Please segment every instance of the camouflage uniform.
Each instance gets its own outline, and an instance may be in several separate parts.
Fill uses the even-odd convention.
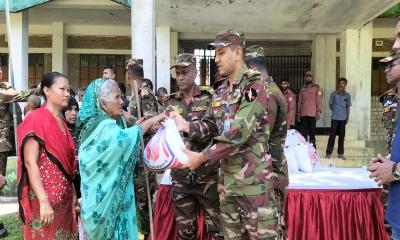
[[[220,204],[224,239],[277,239],[277,216],[273,186],[272,159],[268,152],[269,126],[267,113],[268,109],[268,83],[262,80],[259,73],[242,66],[233,80],[231,87],[229,80],[225,78],[212,97],[212,103],[202,120],[190,123],[190,131],[205,135],[217,135],[214,139],[214,145],[204,150],[203,154],[208,158],[210,163],[221,163],[219,182]],[[227,46],[231,44],[244,46],[244,41],[241,34],[229,30],[218,34],[212,46]]]
[[[268,103],[268,115],[270,131],[269,146],[272,159],[272,163],[274,178],[274,189],[276,200],[277,209],[279,213],[280,237],[284,239],[286,235],[284,218],[285,214],[285,203],[287,192],[287,187],[289,183],[288,176],[288,170],[286,158],[284,156],[282,147],[286,139],[287,127],[287,109],[284,97],[280,89],[270,76],[267,80],[269,86]],[[246,63],[249,59],[260,57],[265,58],[264,50],[261,46],[256,45],[246,48]]]
[[[383,109],[381,110],[383,111],[382,116],[382,122],[383,122],[386,134],[387,154],[391,153],[392,143],[393,140],[395,136],[397,121],[397,113],[396,115],[398,97],[396,96],[397,88],[398,87],[394,87],[386,92],[380,96],[380,101],[382,104]]]
[[[32,90],[28,90],[15,95],[9,95],[5,93],[0,93],[0,175],[1,173],[4,177],[6,173],[6,169],[8,153],[13,150],[14,143],[11,140],[14,138],[10,135],[14,132],[11,131],[11,126],[13,122],[12,109],[12,105],[9,103],[15,102],[19,102],[26,101],[26,99],[32,92]],[[9,88],[8,84],[3,82],[4,83],[0,83],[0,90],[5,90]]]
[[[382,122],[383,122],[386,135],[387,154],[390,154],[392,149],[392,142],[395,137],[396,130],[397,124],[397,103],[398,99],[396,94],[397,86],[387,91],[379,97],[382,104]],[[389,184],[383,185],[382,199],[384,207],[385,212],[387,207],[388,202],[389,192]],[[385,221],[385,226],[388,232],[391,233],[391,228],[389,224]]]
[[[148,208],[148,201],[146,189],[145,173],[143,161],[139,161],[136,167],[137,173],[134,179],[135,185],[136,201],[138,212],[138,216],[141,233],[145,236],[146,240],[150,232],[150,224]],[[160,109],[154,94],[144,81],[138,90],[138,92],[140,99],[140,105],[142,116],[146,119],[156,116],[161,109]],[[128,126],[131,126],[138,119],[138,115],[136,102],[135,96],[133,96],[129,104],[129,107],[131,111],[131,117],[128,122]],[[156,173],[153,172],[149,172],[149,184],[151,196],[153,196],[157,188]],[[157,128],[151,128],[143,135],[144,145],[146,145],[154,134],[157,132]]]
[[[173,199],[174,211],[179,231],[179,239],[195,240],[197,236],[196,221],[196,214],[200,203],[205,211],[205,222],[207,227],[207,231],[210,235],[212,239],[223,239],[220,233],[220,220],[219,201],[217,188],[218,180],[218,166],[206,164],[203,164],[194,171],[178,169],[173,169],[171,172],[173,187]],[[165,107],[167,111],[174,111],[178,112],[188,121],[195,121],[201,119],[211,102],[212,90],[195,85],[194,88],[193,98],[189,104],[185,103],[183,92],[179,91],[175,94],[171,94],[165,101]],[[211,135],[202,137],[192,132],[183,136],[184,141],[187,148],[193,151],[202,151],[211,144],[212,139]],[[184,53],[177,56],[176,63],[173,67],[179,66],[186,67],[195,64],[194,55]]]
[[[382,120],[384,124],[385,131],[387,135],[386,144],[387,142],[387,153],[390,154],[392,149],[392,143],[395,136],[397,125],[397,105],[399,100],[397,96],[398,90],[397,85],[380,96],[380,101],[383,106]],[[382,199],[384,206],[385,213],[388,206],[389,192],[390,188],[389,184],[383,184]],[[385,58],[379,61],[386,64],[395,60],[400,57],[400,53],[397,51],[392,51],[390,55]],[[390,235],[392,231],[390,224],[385,220],[385,226],[386,230]]]

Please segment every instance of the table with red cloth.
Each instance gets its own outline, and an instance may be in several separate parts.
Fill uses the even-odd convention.
[[[154,240],[174,240],[178,239],[178,232],[177,223],[176,223],[173,209],[172,188],[172,184],[170,176],[170,170],[166,170],[161,180],[156,196],[156,201],[155,205],[153,218],[154,226],[153,230],[155,235]],[[197,211],[197,239],[202,240],[209,240],[210,238],[206,230],[206,226],[204,216],[204,212],[203,208],[199,207]],[[151,240],[151,236],[149,236],[148,240]]]
[[[315,167],[312,173],[291,173],[289,177],[290,181],[287,199],[286,212],[286,221],[288,232],[288,236],[290,240],[372,240],[389,240],[390,238],[385,229],[383,204],[381,198],[382,188],[378,187],[376,183],[369,178],[369,172],[365,168],[333,168]]]

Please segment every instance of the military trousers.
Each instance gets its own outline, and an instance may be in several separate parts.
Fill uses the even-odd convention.
[[[287,237],[287,231],[285,221],[285,208],[287,196],[287,188],[274,188],[275,198],[276,202],[276,206],[278,218],[278,231],[279,239],[286,239]]]
[[[137,214],[139,222],[139,229],[144,236],[147,240],[150,233],[150,223],[147,193],[146,186],[145,175],[144,171],[140,171],[134,179],[135,193],[137,210]],[[157,188],[156,173],[149,172],[149,184],[152,201],[153,203],[153,197],[155,192]]]
[[[9,152],[0,152],[0,174],[4,176],[6,176],[7,159],[8,155]]]
[[[174,213],[178,228],[179,238],[181,240],[197,240],[197,215],[200,205],[204,211],[206,229],[212,240],[213,239],[223,239],[220,229],[220,221],[219,198],[217,187],[218,181],[217,175],[206,183],[199,183],[193,182],[190,184],[173,179],[173,201]]]
[[[221,197],[221,220],[224,237],[224,239],[235,240],[267,240],[278,239],[278,220],[273,189],[268,190],[270,191],[260,195],[250,196],[227,196]]]

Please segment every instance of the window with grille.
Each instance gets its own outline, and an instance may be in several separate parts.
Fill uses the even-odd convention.
[[[125,61],[131,56],[127,55],[114,55],[86,54],[80,54],[80,87],[86,87],[94,80],[98,78],[102,77],[102,72],[105,67],[113,67],[115,71],[115,76],[116,74],[115,80],[119,82],[125,82],[125,76],[124,74],[125,70]]]
[[[42,76],[43,76],[44,72],[44,54],[29,54],[28,59],[28,87],[37,86],[40,84]]]
[[[199,49],[195,49],[194,51],[195,59],[196,57],[197,76],[195,81],[197,85],[206,85],[208,86],[213,84],[215,77],[215,63],[214,59],[215,55],[215,51],[213,50]]]
[[[28,87],[37,86],[40,82],[44,73],[44,54],[28,54]],[[0,65],[2,68],[3,76],[3,80],[1,81],[7,81],[8,77],[8,54],[0,54]]]

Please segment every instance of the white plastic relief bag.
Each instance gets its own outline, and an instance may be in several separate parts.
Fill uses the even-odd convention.
[[[144,150],[144,162],[148,168],[157,171],[161,171],[167,169],[175,168],[179,167],[188,162],[188,158],[182,150],[186,148],[177,128],[175,122],[171,119],[167,119],[162,126],[155,135],[151,138],[149,142],[146,146]]]

